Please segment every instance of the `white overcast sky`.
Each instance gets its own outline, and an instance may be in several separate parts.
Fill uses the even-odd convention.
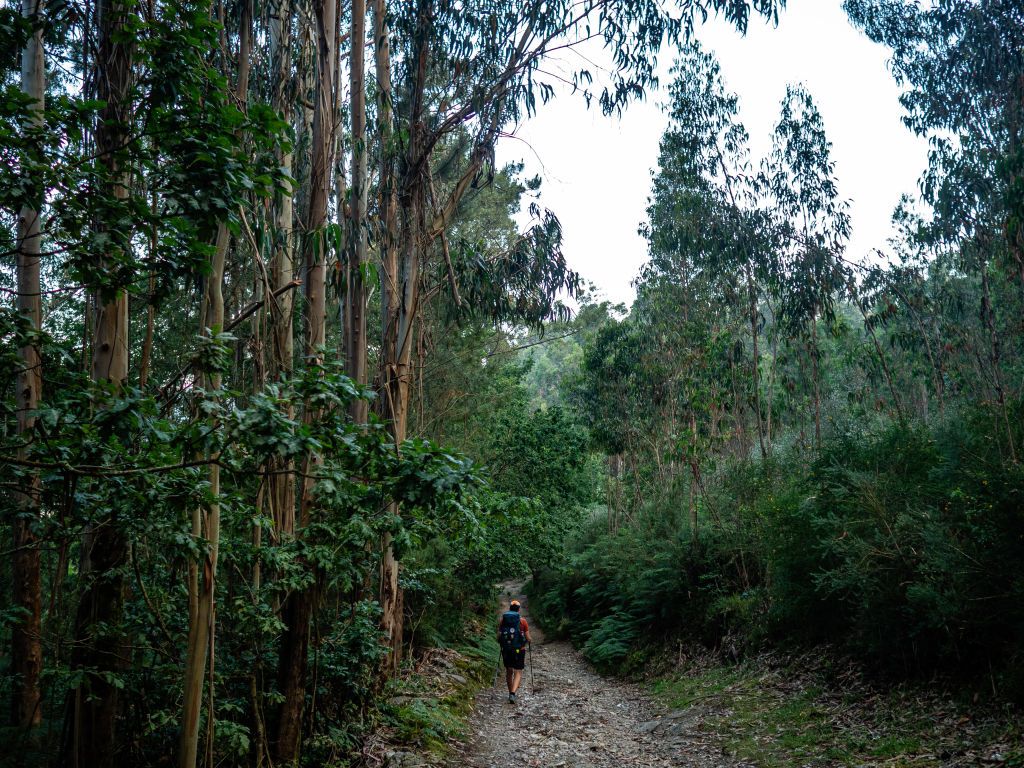
[[[696,32],[703,45],[718,56],[727,88],[739,95],[742,119],[750,136],[753,162],[766,155],[787,83],[803,82],[817,102],[831,140],[841,196],[850,200],[853,230],[847,256],[858,260],[877,247],[883,247],[891,232],[890,216],[902,193],[915,193],[918,178],[926,165],[927,144],[903,127],[898,88],[887,69],[888,49],[875,44],[850,25],[839,0],[789,0],[776,28],[754,19],[745,38],[720,20],[712,18]],[[524,161],[526,174],[542,177],[540,204],[554,211],[563,224],[564,250],[570,265],[598,287],[600,296],[629,304],[635,295],[631,283],[646,258],[646,241],[636,233],[645,216],[652,171],[657,165],[658,142],[667,122],[661,108],[665,94],[652,91],[646,101],[631,105],[622,118],[603,117],[596,106],[588,111],[580,98],[566,94],[539,108],[539,114],[518,127],[513,138],[504,139],[497,150],[500,162]],[[659,62],[664,87],[674,54],[664,49]],[[608,60],[599,48],[582,51],[598,63]],[[564,66],[582,66],[581,57],[566,53]]]

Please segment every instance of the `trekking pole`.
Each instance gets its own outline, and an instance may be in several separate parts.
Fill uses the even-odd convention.
[[[502,664],[502,655],[499,650],[498,662],[495,670],[493,682],[492,683],[492,687],[495,687],[497,683],[499,677]]]
[[[534,664],[532,658],[532,642],[528,644],[529,652],[529,656],[531,676],[531,695],[535,694]]]

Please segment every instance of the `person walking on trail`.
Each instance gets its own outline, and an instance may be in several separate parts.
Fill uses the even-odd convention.
[[[521,605],[518,600],[511,600],[510,609],[502,615],[498,625],[498,641],[501,648],[502,658],[506,673],[506,678],[509,694],[509,703],[515,704],[518,689],[522,680],[526,657],[525,649],[531,642],[528,622],[520,615]]]

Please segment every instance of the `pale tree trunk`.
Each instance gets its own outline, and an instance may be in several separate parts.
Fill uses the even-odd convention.
[[[154,296],[156,284],[156,277],[155,272],[151,270],[148,283],[149,295],[147,301],[147,315],[146,326],[140,358],[139,373],[139,388],[145,391],[148,381],[151,361],[155,327],[155,311]],[[149,243],[149,253],[151,261],[155,264],[157,256],[158,236],[158,229],[156,219],[158,207],[157,193],[154,189],[151,194],[150,211],[154,221],[151,225]],[[151,16],[155,15],[155,10],[151,7],[149,12]]]
[[[366,227],[366,214],[368,198],[368,174],[366,124],[366,87],[365,80],[366,0],[352,0],[350,85],[351,101],[351,212],[349,230],[349,247],[346,311],[348,326],[345,333],[348,375],[359,385],[367,384],[367,366],[366,311],[367,293],[364,278],[364,270],[368,260],[368,241]],[[359,398],[351,403],[350,414],[356,423],[364,423],[367,419],[368,402]]]
[[[199,737],[199,720],[203,697],[203,684],[208,658],[212,674],[215,618],[215,592],[220,530],[220,467],[215,456],[207,456],[211,462],[208,470],[210,503],[206,511],[194,511],[192,534],[197,541],[205,539],[206,549],[201,576],[195,568],[190,570],[189,584],[190,626],[184,676],[183,708],[179,747],[179,768],[192,768],[196,765]],[[202,319],[200,334],[211,335],[223,332],[225,319],[223,288],[227,250],[231,241],[226,222],[221,222],[217,229],[205,293],[205,314]],[[242,105],[246,105],[249,80],[252,26],[252,0],[243,2],[239,25],[239,47],[237,67],[236,97]],[[215,395],[222,387],[222,373],[215,371],[204,377],[207,390]],[[208,729],[211,733],[214,717],[212,687],[209,693]],[[207,747],[212,750],[212,738]]]
[[[688,463],[691,470],[691,479],[689,493],[689,518],[691,529],[691,546],[696,547],[698,543],[698,520],[696,496],[699,479],[699,469],[696,450],[697,438],[697,427],[695,414],[691,413],[690,418],[691,442],[691,452],[688,458]]]
[[[870,336],[891,396],[897,413],[898,420],[903,423],[905,419],[903,405],[897,389],[886,357],[868,316],[867,311],[856,291],[856,284],[851,280],[849,284],[850,294],[862,316],[865,328]],[[927,412],[923,418],[927,423]]]
[[[294,189],[280,194],[274,205],[275,244],[271,266],[271,278],[275,291],[283,291],[276,300],[271,299],[272,347],[271,377],[276,381],[290,376],[293,367],[294,347],[293,313],[294,303],[293,293],[283,289],[294,281],[295,270],[294,263],[293,207]],[[270,23],[271,59],[274,76],[273,105],[290,125],[292,118],[292,95],[288,86],[292,79],[291,66],[290,26],[292,11],[290,0],[281,0]],[[272,462],[268,481],[275,535],[294,534],[295,514],[295,481],[292,473],[294,461]],[[279,165],[290,177],[293,173],[293,156],[291,151],[281,150],[278,156]],[[287,408],[288,419],[294,418],[294,409],[290,404]]]
[[[395,172],[395,159],[391,142],[393,131],[392,119],[393,107],[390,50],[390,34],[387,25],[386,0],[373,0],[372,8],[375,73],[377,88],[377,120],[379,155],[379,173],[378,194],[381,272],[381,337],[386,345],[390,335],[389,328],[396,299],[397,249],[397,186]]]
[[[38,535],[40,494],[39,476],[33,472],[22,481],[14,496],[19,511],[13,525],[12,602],[24,615],[11,629],[11,658],[10,671],[14,679],[11,725],[28,730],[37,726],[41,719],[39,679],[42,668],[41,623],[41,579]],[[40,267],[40,212],[43,201],[43,189],[33,189],[33,204],[22,207],[17,224],[17,308],[33,330],[40,330],[42,322]],[[30,124],[41,125],[45,93],[45,77],[41,18],[44,0],[22,0],[22,14],[38,25],[22,52],[21,87],[32,100]],[[42,364],[40,350],[32,341],[20,349],[22,365],[17,378],[17,416],[19,437],[27,443],[31,442],[42,388]],[[19,450],[19,457],[27,459],[27,447]]]
[[[117,679],[127,666],[129,649],[121,630],[125,585],[122,571],[127,561],[128,547],[114,512],[88,529],[83,536],[80,572],[84,587],[77,611],[71,669],[82,673],[82,682],[70,692],[68,715],[71,719],[64,763],[74,766],[108,768],[115,764],[116,728],[120,707]],[[95,138],[98,156],[109,178],[103,192],[117,200],[128,200],[130,172],[116,155],[130,132],[132,47],[124,31],[134,7],[123,0],[101,0],[98,4],[99,46],[97,61],[97,95],[105,104],[100,113]],[[93,380],[105,381],[121,389],[128,375],[128,298],[125,290],[117,287],[112,296],[96,293],[91,372]],[[121,242],[112,247],[126,249],[130,244]]]
[[[373,0],[373,31],[378,102],[379,160],[379,203],[381,226],[380,259],[382,345],[380,361],[378,409],[382,416],[394,418],[393,407],[392,376],[396,354],[398,315],[401,304],[398,286],[398,212],[396,162],[391,144],[393,104],[390,51],[390,34],[387,25],[386,0]],[[388,639],[390,651],[384,665],[384,674],[389,675],[396,671],[400,660],[401,638],[400,606],[398,579],[399,565],[395,557],[391,534],[382,536],[379,581],[379,598],[382,608],[382,629]],[[398,445],[404,438],[405,424],[394,424],[392,433]],[[399,513],[396,504],[391,512]]]
[[[388,420],[396,445],[400,445],[406,436],[407,408],[401,397],[409,395],[409,379],[401,385],[400,364],[401,334],[400,327],[406,329],[406,347],[412,352],[411,313],[415,311],[416,285],[402,285],[402,276],[414,276],[419,264],[418,229],[415,224],[416,217],[410,215],[408,198],[402,201],[402,227],[399,235],[397,216],[398,209],[396,161],[392,154],[391,139],[392,98],[390,44],[385,0],[374,0],[373,10],[375,65],[378,87],[378,117],[380,132],[381,283],[381,320],[380,391],[377,402],[380,415]],[[381,540],[380,591],[379,597],[382,610],[381,625],[390,649],[383,668],[385,676],[396,672],[401,659],[401,603],[398,587],[398,562],[395,558],[391,535],[386,533]],[[421,130],[417,118],[421,109],[422,84],[418,77],[415,114],[412,123],[417,136]],[[425,73],[426,43],[421,37],[418,41],[418,74]],[[410,145],[408,158],[416,158],[416,148]],[[406,295],[415,300],[413,304],[406,304]],[[390,510],[397,515],[397,504]],[[403,252],[398,253],[399,241]]]
[[[219,541],[220,511],[219,497],[220,483],[219,465],[213,462],[209,466],[209,493],[212,500],[206,510],[197,508],[193,513],[192,536],[207,548],[200,573],[198,568],[190,567],[188,583],[190,624],[184,675],[184,692],[178,763],[181,768],[190,768],[196,764],[199,738],[199,722],[208,649],[211,641],[214,617],[214,594]],[[226,228],[219,228],[209,276],[206,285],[206,310],[202,324],[204,336],[207,328],[215,332],[221,330],[224,322],[224,304],[222,287],[226,252],[229,238]],[[221,388],[221,373],[215,372],[206,377],[205,385],[211,393]]]
[[[760,387],[760,373],[759,366],[760,362],[759,343],[759,316],[757,306],[757,290],[751,265],[749,261],[745,265],[745,275],[747,283],[749,310],[749,319],[751,328],[753,365],[753,382],[755,393],[755,406],[760,450],[762,459],[766,459],[771,443],[766,444]],[[719,164],[726,182],[728,193],[734,207],[739,210],[733,188],[733,179],[726,164],[724,154],[716,142]]]
[[[807,348],[811,356],[815,435],[815,448],[820,451],[822,438],[821,425],[820,371],[819,364],[819,351],[817,323],[816,318],[812,320],[812,338]]]
[[[275,197],[273,208],[274,246],[271,259],[270,278],[275,293],[282,291],[277,297],[269,297],[270,335],[270,379],[277,381],[290,377],[293,369],[294,351],[294,293],[286,289],[295,279],[294,244],[294,189],[290,188]],[[273,82],[272,102],[274,107],[289,125],[293,119],[291,24],[294,8],[290,0],[279,0],[270,20],[270,59]],[[272,522],[272,538],[275,542],[294,534],[296,496],[293,460],[275,458],[267,462],[266,496]],[[265,719],[262,710],[262,699],[254,672],[251,687],[254,724],[258,733],[255,747],[256,765],[260,766],[269,760]],[[294,176],[292,151],[282,149],[278,151],[278,165],[290,177]],[[295,416],[295,410],[290,401],[286,407],[286,416],[291,421]],[[254,530],[254,537],[261,535],[258,525]],[[258,587],[254,587],[254,595],[258,595]]]
[[[380,359],[380,380],[379,409],[388,424],[397,449],[406,438],[411,371],[414,320],[418,311],[421,247],[426,231],[424,216],[426,152],[424,109],[431,20],[422,15],[415,31],[408,143],[402,161],[402,172],[382,183],[396,198],[401,220],[395,223],[399,236],[392,241],[382,262],[382,308],[383,340]],[[379,586],[382,615],[381,627],[390,649],[384,668],[385,673],[394,674],[398,669],[401,659],[403,627],[402,598],[398,584],[399,564],[395,557],[391,534],[383,536]],[[398,507],[394,506],[392,512],[398,515]]]
[[[423,189],[422,184],[413,184],[409,194],[400,200],[402,215],[402,250],[395,291],[388,302],[392,309],[388,325],[388,336],[382,350],[381,373],[383,392],[379,399],[397,450],[407,437],[408,410],[411,379],[411,356],[413,344],[413,326],[417,310],[422,219]],[[403,628],[402,597],[398,582],[400,565],[394,554],[392,534],[385,534],[382,540],[382,553],[380,577],[380,600],[382,611],[382,625],[390,650],[385,663],[386,672],[396,674],[401,660]],[[396,504],[392,513],[399,514]],[[385,276],[384,280],[391,281],[391,276]]]
[[[769,369],[767,386],[768,390],[767,412],[765,422],[766,439],[769,446],[773,443],[773,417],[775,401],[775,384],[778,354],[779,332],[776,310],[770,306],[770,299],[768,304],[772,317],[772,332],[770,336],[770,343],[771,365]]]
[[[757,304],[757,290],[749,264],[746,269],[746,275],[748,286],[749,316],[752,342],[752,371],[755,396],[755,412],[760,451],[762,459],[766,458],[770,449],[770,444],[766,440],[766,433],[763,412],[760,375],[759,322],[759,314]]]
[[[326,222],[335,144],[335,83],[337,48],[336,34],[338,14],[337,0],[318,0],[315,4],[318,32],[318,63],[311,152],[310,189],[305,241],[305,286],[307,310],[306,355],[311,364],[320,363],[326,328],[326,305],[325,301],[327,249],[323,231]],[[300,753],[302,719],[304,704],[310,622],[317,597],[317,589],[315,585],[289,594],[284,607],[285,632],[281,642],[278,680],[282,701],[278,720],[274,762],[285,766],[297,763]],[[300,500],[300,516],[297,534],[310,523],[314,501],[315,475],[322,460],[320,456],[311,453],[305,458]],[[320,414],[307,404],[303,414],[303,423],[314,424]]]

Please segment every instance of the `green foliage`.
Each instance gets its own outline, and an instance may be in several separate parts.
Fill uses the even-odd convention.
[[[714,503],[720,523],[696,543],[662,511],[674,499],[665,496],[629,525],[610,535],[595,530],[578,541],[568,569],[548,575],[554,583],[537,597],[544,617],[562,613],[570,633],[593,663],[619,669],[632,650],[677,633],[736,652],[768,641],[831,642],[891,672],[913,674],[942,669],[946,675],[965,679],[997,669],[1010,687],[1020,674],[1023,647],[1024,533],[1019,512],[1024,483],[1019,467],[1002,464],[985,436],[991,414],[975,411],[934,429],[893,425],[879,432],[842,435],[829,442],[818,459],[803,472],[793,472],[789,460],[760,464],[742,463],[728,469],[702,511],[706,520]]]

